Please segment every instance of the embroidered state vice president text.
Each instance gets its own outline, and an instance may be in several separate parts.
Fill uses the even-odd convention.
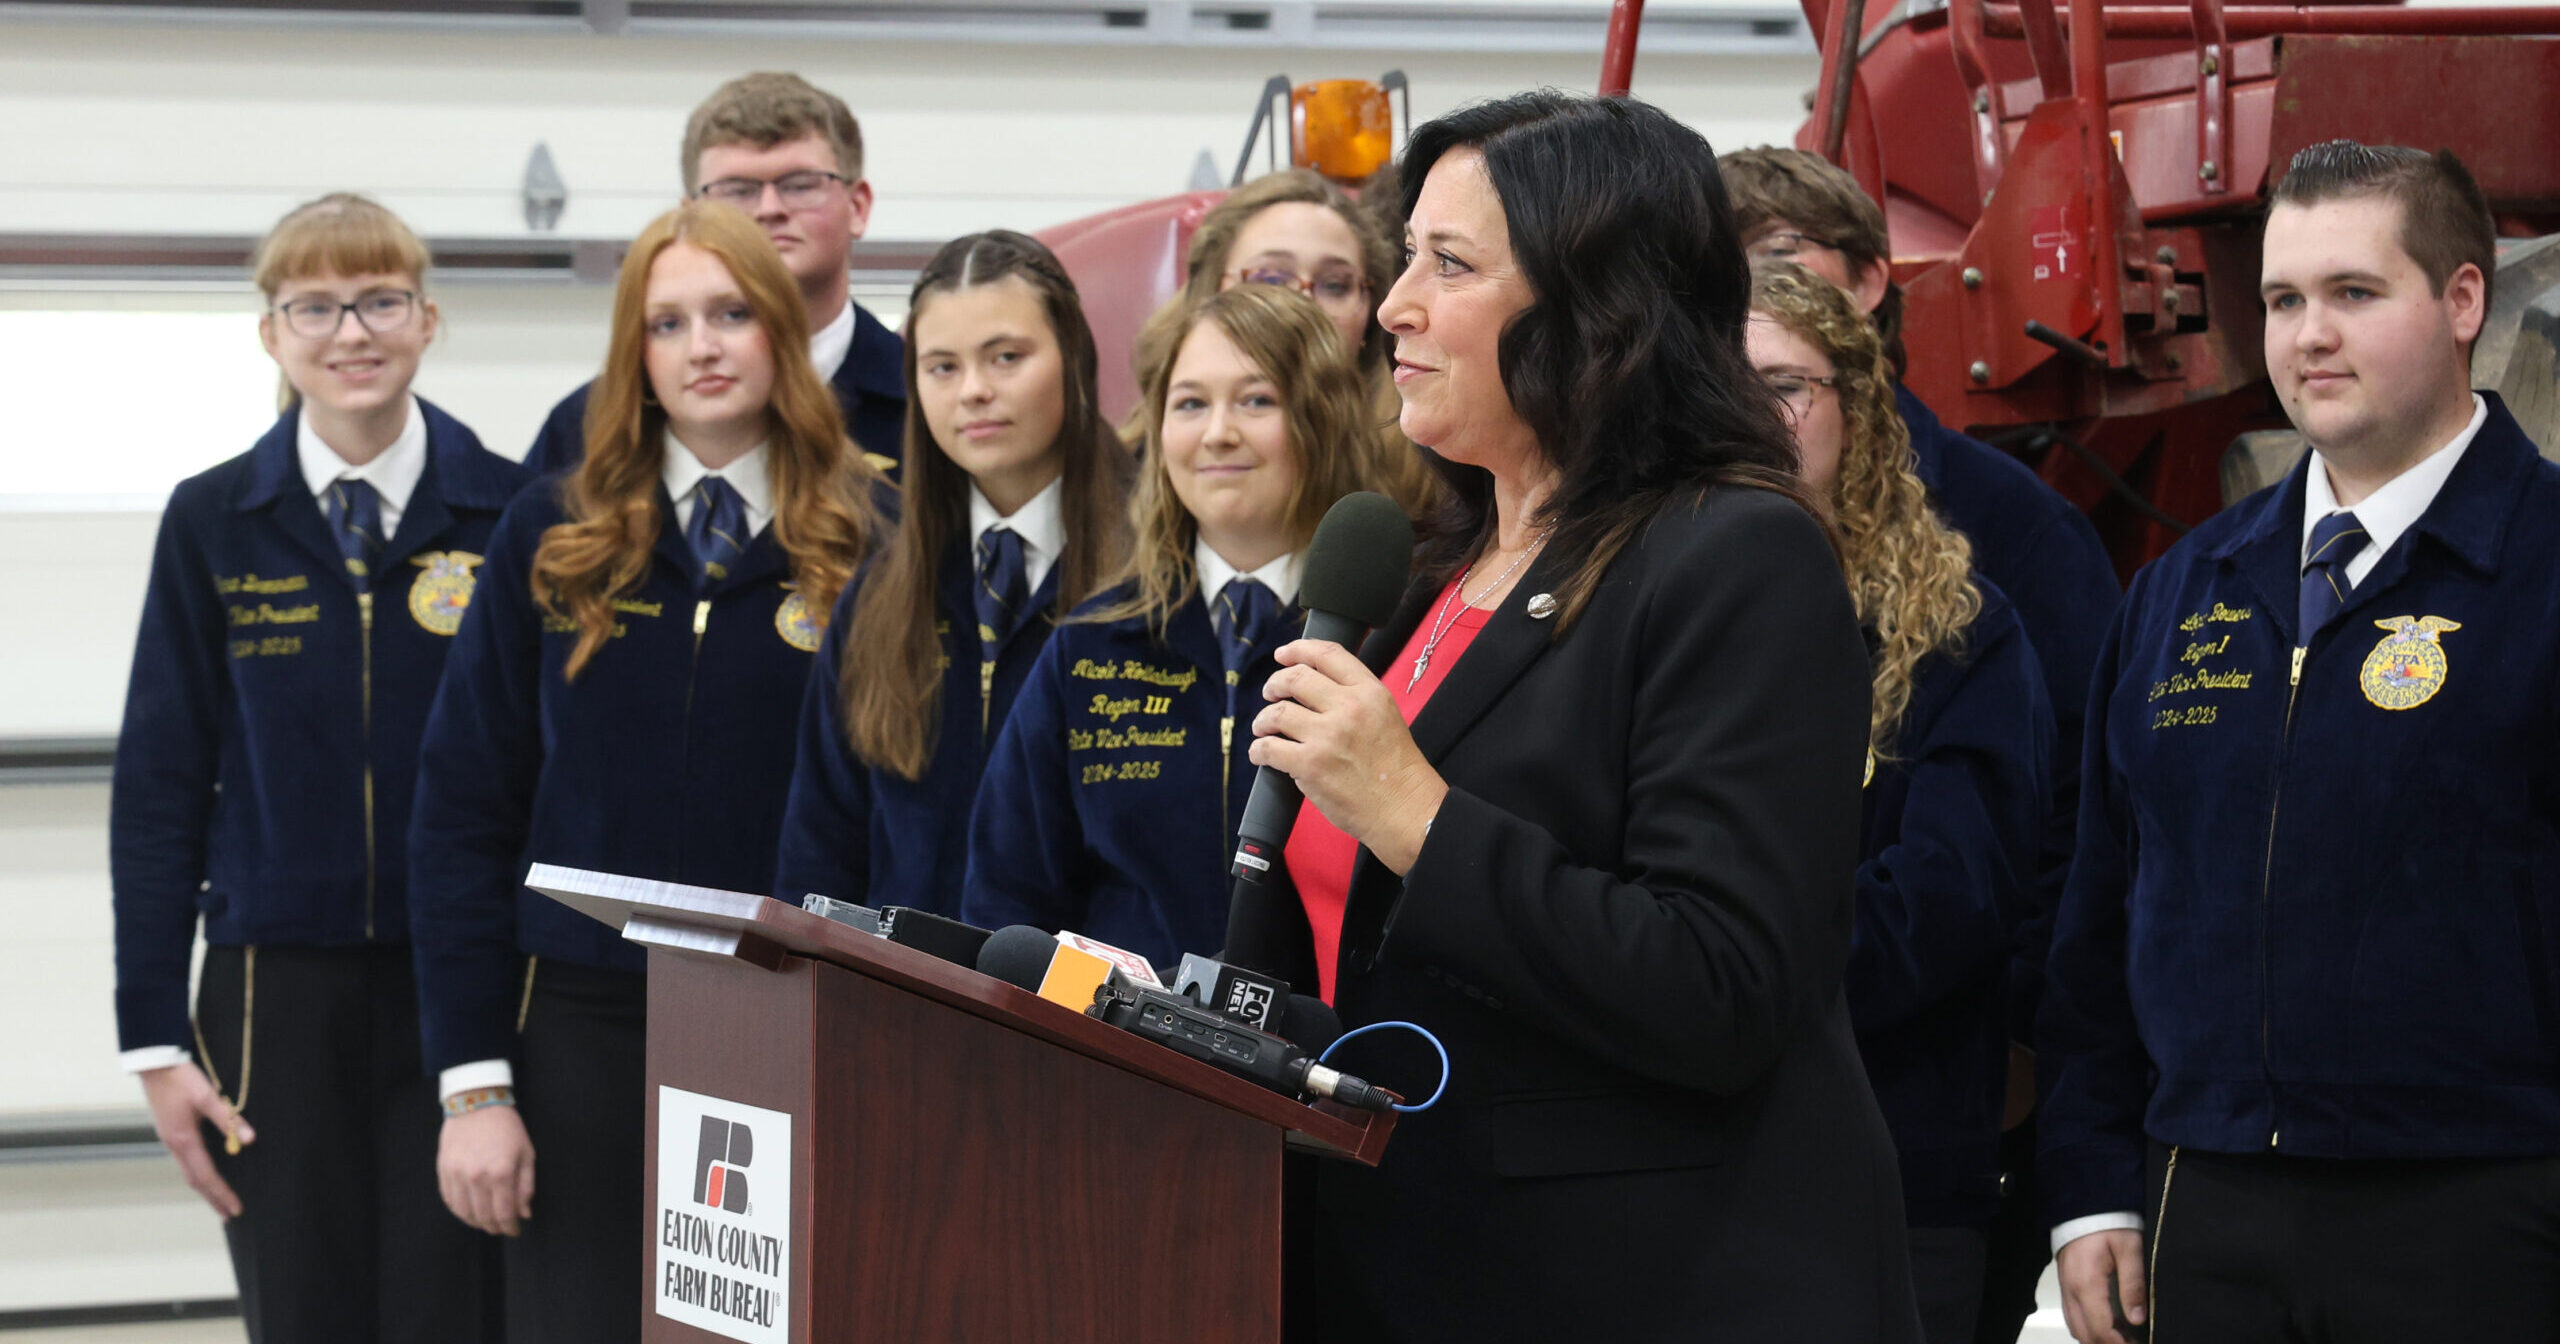
[[[1228,952],[1319,984],[1348,1025],[1410,1019],[1440,1036],[1453,1062],[1446,1098],[1406,1121],[1379,1168],[1326,1164],[1292,1255],[1292,1334],[1335,1339],[1917,1340],[1894,1162],[1842,1001],[1868,710],[1868,665],[1839,564],[1793,471],[1788,433],[1743,353],[1749,277],[1708,145],[1648,105],[1548,92],[1468,108],[1417,130],[1405,164],[1408,263],[1378,314],[1395,338],[1404,430],[1435,451],[1458,505],[1426,534],[1415,587],[1359,658],[1329,643],[1285,646],[1252,757],[1292,773],[1309,798],[1270,900],[1239,913]]]

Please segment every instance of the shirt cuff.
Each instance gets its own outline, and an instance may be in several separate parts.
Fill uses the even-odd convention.
[[[512,1071],[510,1061],[503,1059],[491,1059],[454,1066],[441,1071],[439,1083],[439,1099],[449,1099],[460,1093],[488,1087],[512,1087]]]
[[[158,1045],[138,1048],[121,1052],[119,1058],[122,1069],[129,1074],[139,1074],[189,1062],[190,1056],[184,1047],[172,1045]]]
[[[2057,1256],[2066,1244],[2085,1236],[2102,1231],[2123,1230],[2142,1231],[2145,1222],[2139,1213],[2129,1211],[2090,1215],[2066,1221],[2051,1230],[2051,1249]]]

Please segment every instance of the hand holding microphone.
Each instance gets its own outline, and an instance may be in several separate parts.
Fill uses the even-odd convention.
[[[1418,857],[1429,824],[1449,789],[1420,751],[1388,690],[1354,653],[1337,646],[1300,641],[1282,647],[1276,655],[1283,668],[1266,685],[1267,706],[1252,720],[1256,737],[1248,756],[1256,765],[1285,772],[1328,820],[1358,841],[1398,876],[1406,873]]]
[[[1300,600],[1308,613],[1303,637],[1278,651],[1284,668],[1265,688],[1266,699],[1295,692],[1276,689],[1309,659],[1309,648],[1330,644],[1338,658],[1327,663],[1348,683],[1364,677],[1380,698],[1396,736],[1410,739],[1391,701],[1353,654],[1366,631],[1391,619],[1411,568],[1412,529],[1400,507],[1375,492],[1355,492],[1336,502],[1323,517],[1309,546],[1300,585]],[[1260,768],[1238,828],[1238,846],[1233,866],[1238,898],[1262,881],[1283,850],[1304,798],[1296,765],[1313,759],[1286,749],[1303,744],[1293,737],[1279,743],[1257,736],[1248,756]],[[1295,683],[1333,703],[1345,703],[1330,693],[1331,675],[1323,688],[1302,674]],[[1272,707],[1255,718],[1256,734],[1288,731],[1271,721]],[[1330,818],[1337,815],[1322,799],[1318,805]]]

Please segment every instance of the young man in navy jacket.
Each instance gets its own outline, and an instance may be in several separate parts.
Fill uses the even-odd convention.
[[[2492,221],[2480,189],[2452,155],[2335,141],[2301,151],[2274,194],[2264,245],[2265,357],[2277,393],[2315,451],[2282,482],[2217,515],[2138,576],[2101,654],[2090,710],[2079,851],[2057,926],[2039,1038],[2044,1105],[2041,1171],[2072,1334],[2085,1344],[2116,1344],[2142,1323],[2160,1340],[2549,1342],[2560,1326],[2560,752],[2560,477],[2494,396],[2471,392],[2467,362],[2489,305]]]
[[[680,154],[685,195],[727,201],[753,217],[772,239],[800,287],[808,310],[811,360],[836,395],[849,434],[875,466],[895,480],[906,408],[900,337],[850,297],[849,253],[867,229],[874,194],[864,175],[860,124],[843,101],[792,74],[754,73],[730,81],[693,111]],[[537,476],[574,467],[585,456],[585,416],[590,385],[581,385],[558,403],[546,418],[523,462]]]

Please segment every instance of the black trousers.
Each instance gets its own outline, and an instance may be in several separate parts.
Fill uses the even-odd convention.
[[[1987,1240],[1980,1229],[1965,1227],[1910,1227],[1907,1232],[1913,1284],[1926,1340],[1931,1344],[1972,1344],[1981,1306]]]
[[[2346,1161],[2154,1149],[2151,1165],[2151,1344],[2549,1344],[2560,1339],[2560,1159]]]
[[[2040,1219],[2034,1171],[2037,1123],[2033,1116],[2001,1136],[2002,1185],[1999,1209],[1988,1229],[1981,1306],[1973,1338],[1975,1344],[2016,1344],[2030,1315],[2036,1310],[2036,1294],[2043,1272],[2051,1260],[2050,1231]]]
[[[520,1112],[535,1151],[532,1216],[506,1248],[507,1318],[509,1339],[527,1344],[630,1344],[640,1335],[645,1281],[646,1217],[644,1209],[646,982],[642,975],[545,960],[537,962],[515,1069]]]
[[[206,952],[196,1008],[206,1065],[258,1134],[238,1156],[225,1154],[219,1131],[203,1126],[216,1168],[241,1198],[244,1212],[224,1225],[248,1336],[256,1344],[396,1344],[497,1340],[497,1244],[454,1218],[442,1204],[435,1172],[441,1115],[433,1084],[422,1071],[411,953],[406,946],[211,948]]]

